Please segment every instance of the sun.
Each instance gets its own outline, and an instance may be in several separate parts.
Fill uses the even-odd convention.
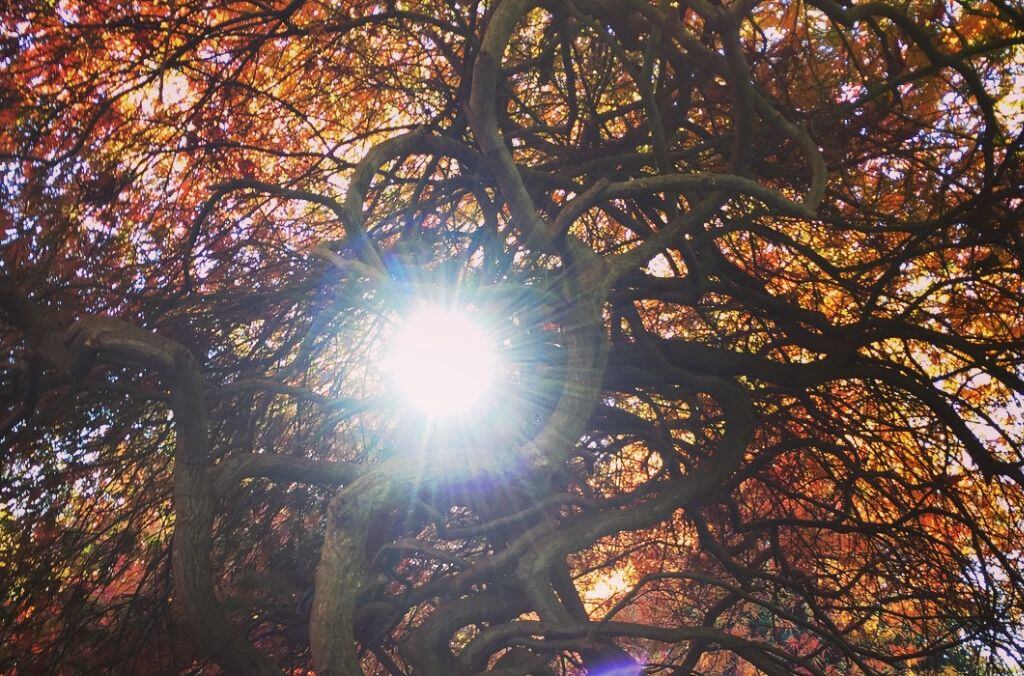
[[[441,306],[421,305],[399,320],[385,360],[385,370],[400,398],[411,407],[430,417],[442,418],[465,413],[482,404],[493,385],[499,367],[493,338],[466,312]]]

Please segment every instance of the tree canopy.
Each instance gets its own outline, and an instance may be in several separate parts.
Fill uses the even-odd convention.
[[[1007,0],[290,0],[9,0],[0,11],[0,671],[19,674],[96,672],[274,674],[683,674],[1010,673],[1024,658],[1024,10]],[[426,301],[465,314],[481,324],[496,348],[495,385],[472,411],[440,421],[396,397],[382,362],[401,318]]]

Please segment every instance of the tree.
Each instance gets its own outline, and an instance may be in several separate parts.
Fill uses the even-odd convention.
[[[1024,12],[1006,1],[622,0],[219,3],[13,0],[2,11],[0,340],[3,344],[0,507],[0,664],[5,672],[220,669],[227,673],[407,674],[706,673],[997,672],[1014,668],[1024,652],[1024,318],[1023,143]],[[379,357],[397,320],[424,299],[480,317],[501,347],[501,380],[488,405],[454,421],[433,423],[391,394]]]

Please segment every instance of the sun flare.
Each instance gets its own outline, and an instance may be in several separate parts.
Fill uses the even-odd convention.
[[[434,306],[421,306],[400,321],[388,352],[385,368],[402,400],[420,412],[432,417],[445,417],[466,412],[478,406],[492,387],[498,366],[498,361],[491,337],[470,315],[457,310]]]

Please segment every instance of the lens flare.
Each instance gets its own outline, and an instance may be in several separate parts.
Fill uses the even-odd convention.
[[[467,412],[481,404],[494,383],[498,362],[491,337],[467,313],[443,307],[421,306],[401,321],[393,338],[385,364],[385,369],[400,397],[413,408],[430,417],[446,417]]]

